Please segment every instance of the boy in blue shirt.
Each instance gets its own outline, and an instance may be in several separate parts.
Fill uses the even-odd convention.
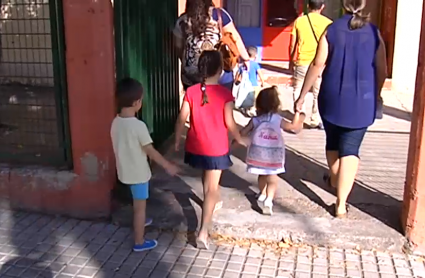
[[[257,54],[257,48],[252,46],[246,48],[250,58],[249,65],[249,69],[248,73],[249,79],[251,83],[254,88],[254,95],[255,93],[254,103],[261,89],[261,87],[264,87],[264,80],[263,76],[261,72],[261,68],[258,62],[256,62]],[[256,112],[255,108],[255,104],[249,112],[250,116],[254,116]],[[261,83],[259,85],[258,79],[259,79]]]

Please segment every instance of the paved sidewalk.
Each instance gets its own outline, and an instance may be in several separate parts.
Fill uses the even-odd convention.
[[[367,134],[361,152],[362,160],[354,188],[349,200],[350,210],[347,220],[334,219],[331,214],[331,208],[335,201],[335,193],[325,185],[322,178],[327,169],[324,151],[325,135],[323,131],[306,129],[299,135],[284,134],[287,146],[286,159],[286,173],[280,176],[273,217],[267,217],[260,214],[255,195],[258,191],[256,176],[246,173],[244,159],[247,150],[240,148],[232,150],[233,167],[224,172],[221,182],[221,198],[224,203],[223,208],[215,214],[212,230],[218,234],[243,238],[265,239],[278,241],[285,237],[295,242],[342,248],[356,248],[401,251],[405,243],[401,230],[400,219],[406,167],[410,125],[409,113],[391,92],[384,92],[384,97],[386,113],[383,120],[377,121]],[[156,169],[151,188],[151,198],[148,204],[148,214],[155,219],[158,228],[183,232],[196,230],[199,226],[202,202],[202,186],[199,172],[183,164],[183,145],[179,154],[170,149],[166,154],[167,158],[180,165],[184,171],[177,178],[170,178],[162,169]],[[281,88],[281,92],[284,114],[289,116],[292,105],[292,91],[288,88]],[[117,213],[113,219],[122,225],[129,225],[131,221],[131,207],[127,207]],[[236,111],[235,116],[238,124],[245,125],[249,120]]]
[[[369,252],[358,250],[330,249],[303,245],[293,246],[284,243],[274,244],[269,242],[233,241],[223,238],[218,238],[208,251],[199,251],[187,243],[186,237],[152,231],[148,232],[147,237],[159,239],[159,247],[148,252],[140,253],[131,253],[132,237],[130,229],[108,224],[28,213],[0,210],[0,277],[41,278],[90,278],[127,278],[131,277],[144,278],[185,278],[205,277],[230,278],[315,277],[345,277],[360,278],[377,277],[394,278],[425,277],[424,259],[419,257],[377,252]]]

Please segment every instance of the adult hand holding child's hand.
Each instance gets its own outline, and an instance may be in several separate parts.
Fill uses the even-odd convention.
[[[294,112],[302,112],[302,110],[304,102],[304,98],[299,97],[294,104]]]

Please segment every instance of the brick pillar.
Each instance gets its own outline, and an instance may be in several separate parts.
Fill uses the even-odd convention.
[[[411,124],[411,130],[406,179],[404,195],[402,218],[402,222],[406,237],[410,243],[409,246],[410,250],[425,253],[425,161],[425,77],[425,28],[422,27],[420,38],[418,65],[416,80],[416,85],[414,101]],[[421,26],[425,26],[425,4],[423,8],[422,22]]]
[[[116,181],[114,156],[110,139],[110,126],[115,114],[114,96],[115,78],[114,44],[113,27],[113,9],[111,0],[98,0],[94,1],[82,0],[63,0],[66,48],[66,62],[69,108],[69,120],[70,124],[74,173],[79,177],[74,181],[74,185],[67,195],[67,201],[71,210],[70,214],[76,215],[77,213],[86,217],[107,216],[110,212],[111,200],[110,196],[111,190]]]

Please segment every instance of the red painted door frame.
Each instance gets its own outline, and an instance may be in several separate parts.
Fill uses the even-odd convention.
[[[286,27],[272,27],[268,26],[268,6],[269,0],[262,0],[262,19],[263,37],[262,42],[263,46],[262,59],[272,61],[289,61],[289,51],[291,32],[294,24],[292,24]],[[298,15],[302,15],[304,8],[304,0],[298,0],[298,9],[297,11]]]
[[[395,35],[396,24],[397,10],[397,4],[398,0],[386,0],[382,1],[381,8],[380,31],[386,46],[387,56],[388,72],[390,78],[392,76],[393,60],[394,53]]]

